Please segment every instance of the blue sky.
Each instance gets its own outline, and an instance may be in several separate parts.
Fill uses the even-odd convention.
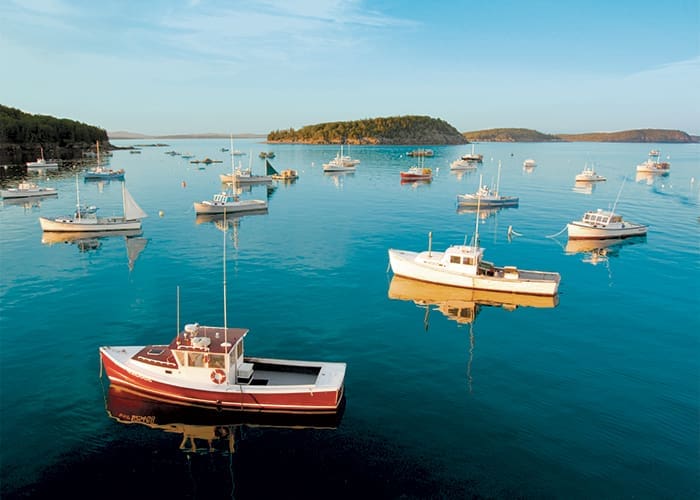
[[[31,113],[70,118],[107,129],[156,134],[203,132],[260,133],[324,122],[404,115],[426,115],[443,119],[462,131],[522,126],[550,134],[654,128],[678,129],[700,135],[700,29],[698,0],[634,1],[506,1],[290,0],[145,0],[135,1],[3,0],[0,4],[1,103]]]

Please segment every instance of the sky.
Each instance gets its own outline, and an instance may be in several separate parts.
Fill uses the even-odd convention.
[[[320,123],[406,115],[425,115],[444,120],[461,132],[498,128],[522,127],[546,133],[608,132],[646,128],[677,129],[700,135],[700,0],[479,1],[349,0],[0,0],[0,103],[29,113],[68,118],[106,129],[156,135],[196,133],[262,133]]]

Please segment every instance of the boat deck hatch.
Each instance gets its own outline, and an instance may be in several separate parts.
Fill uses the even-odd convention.
[[[164,349],[160,348],[153,348],[155,349],[150,349],[147,354],[149,355],[158,356],[162,355],[165,351]]]

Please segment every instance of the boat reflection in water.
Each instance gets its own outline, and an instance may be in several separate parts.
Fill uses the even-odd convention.
[[[483,306],[500,307],[509,311],[513,311],[519,307],[552,308],[558,306],[558,294],[553,296],[543,296],[502,292],[497,292],[460,288],[423,282],[394,275],[390,284],[388,294],[389,298],[406,301],[412,301],[419,307],[425,309],[424,324],[425,331],[429,330],[429,318],[431,309],[437,310],[449,319],[455,321],[461,325],[469,325],[469,336],[470,340],[469,355],[467,366],[468,391],[472,392],[472,374],[471,370],[475,345],[473,326],[477,315]]]
[[[517,205],[513,206],[492,207],[484,208],[479,208],[478,212],[480,221],[484,221],[490,217],[495,215],[502,210],[507,209],[518,209]],[[473,207],[458,206],[456,212],[459,214],[477,214],[477,208]]]
[[[594,265],[607,262],[609,257],[615,256],[619,256],[620,249],[624,246],[646,242],[646,235],[636,236],[621,239],[582,239],[568,240],[565,249],[565,253],[570,255],[577,254],[583,254],[583,262]]]
[[[142,229],[134,229],[132,230],[111,231],[93,232],[56,232],[46,231],[42,232],[42,244],[49,245],[53,245],[61,243],[76,245],[81,252],[85,252],[100,249],[102,239],[114,237],[125,237],[129,267],[132,270],[136,260],[145,247],[148,240],[140,237],[142,233]]]
[[[345,405],[344,397],[337,413],[320,415],[308,414],[276,414],[226,409],[216,409],[193,406],[174,405],[156,400],[137,392],[110,384],[106,400],[107,414],[121,424],[139,424],[162,432],[181,435],[179,449],[188,454],[233,454],[235,450],[235,441],[240,438],[240,428],[245,427],[257,427],[287,429],[337,429],[343,416]]]
[[[596,187],[596,182],[580,181],[575,181],[574,186],[572,189],[575,193],[576,192],[583,194],[592,194]]]
[[[428,327],[427,319],[431,305],[448,318],[462,324],[471,324],[482,306],[500,307],[511,311],[521,307],[554,308],[558,303],[558,295],[550,296],[544,296],[503,292],[496,292],[462,288],[423,282],[394,275],[391,281],[388,294],[389,298],[414,302],[415,304],[426,308],[426,319],[425,326],[427,331]]]

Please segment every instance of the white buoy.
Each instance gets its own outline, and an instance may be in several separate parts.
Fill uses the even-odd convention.
[[[161,210],[158,212],[160,217],[163,217],[164,216],[164,212],[165,211]]]

